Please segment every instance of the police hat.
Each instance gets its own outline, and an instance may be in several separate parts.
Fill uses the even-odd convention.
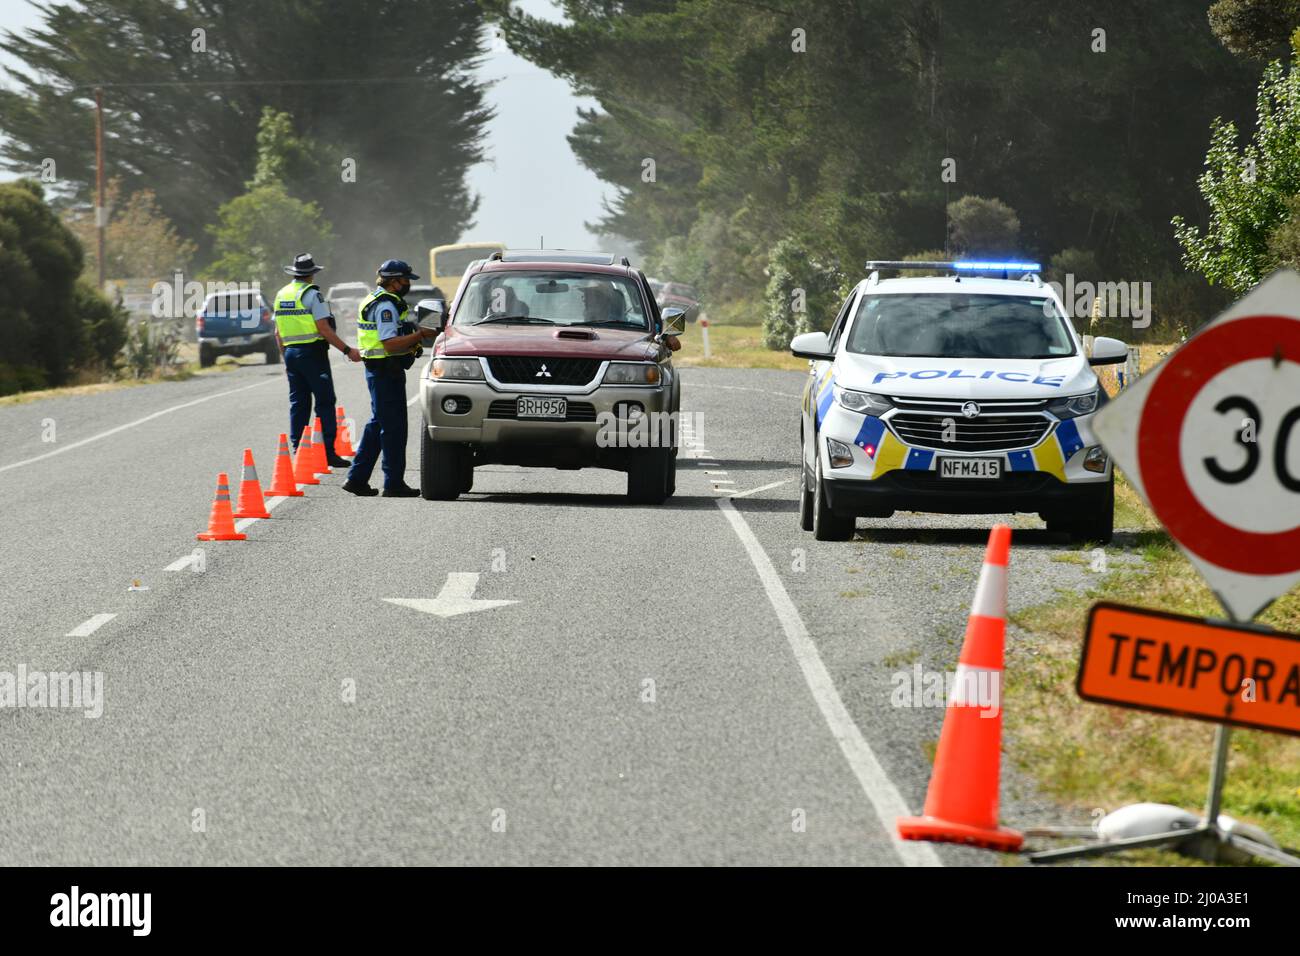
[[[315,265],[313,257],[310,253],[302,253],[295,256],[293,265],[282,267],[284,272],[292,276],[309,276],[323,270],[324,266]]]
[[[403,260],[391,259],[382,263],[377,270],[378,277],[385,278],[404,277],[413,280],[420,279],[418,275],[414,274],[409,264]]]

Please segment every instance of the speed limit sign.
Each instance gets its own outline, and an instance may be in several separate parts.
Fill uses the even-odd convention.
[[[1249,620],[1300,580],[1300,273],[1282,269],[1261,283],[1098,413],[1093,426],[1105,447],[1236,620]]]

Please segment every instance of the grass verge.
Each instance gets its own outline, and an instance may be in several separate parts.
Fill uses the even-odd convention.
[[[1046,793],[1066,805],[1087,811],[1098,807],[1108,812],[1125,804],[1143,801],[1169,803],[1199,812],[1205,801],[1214,728],[1211,724],[1084,702],[1077,697],[1074,686],[1087,609],[1100,599],[1193,615],[1224,617],[1216,599],[1123,477],[1117,480],[1116,527],[1130,529],[1105,551],[1109,570],[1095,575],[1097,583],[1083,592],[1060,595],[1053,601],[1015,613],[1010,620],[1023,632],[1008,642],[1005,716],[1008,758]],[[1257,731],[1234,729],[1222,812],[1261,826],[1284,846],[1300,847],[1300,739]],[[1300,632],[1300,589],[1294,589],[1261,615],[1260,622],[1282,630]],[[1168,851],[1143,851],[1107,857],[1105,863],[1182,864],[1192,861]]]
[[[762,343],[763,331],[760,325],[715,324],[711,323],[709,328],[710,358],[705,359],[703,353],[703,331],[697,323],[691,323],[680,338],[683,347],[674,357],[674,363],[680,366],[702,367],[755,368],[807,371],[808,360],[796,358],[787,351],[768,350]]]

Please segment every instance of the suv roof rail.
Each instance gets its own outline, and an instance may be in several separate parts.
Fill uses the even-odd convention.
[[[523,249],[493,253],[492,259],[507,262],[547,262],[595,265],[630,265],[625,256],[620,263],[619,258],[610,253],[544,249],[531,250]]]

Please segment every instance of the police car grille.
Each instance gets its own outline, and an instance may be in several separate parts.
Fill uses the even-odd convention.
[[[593,404],[586,402],[567,401],[565,422],[596,422],[596,412]],[[517,419],[517,401],[513,399],[499,399],[491,402],[486,417],[490,419],[502,419],[513,420]]]
[[[958,415],[944,416],[897,413],[888,422],[900,439],[912,446],[967,452],[1012,450],[1036,445],[1046,434],[1051,424],[1048,419],[1039,416],[983,415],[968,420]]]
[[[559,358],[547,358],[528,356],[492,356],[487,359],[493,377],[500,383],[544,385],[586,385],[594,379],[601,363],[593,359]]]
[[[892,403],[902,411],[928,412],[932,414],[959,416],[967,400],[920,398],[891,396]],[[995,414],[1034,413],[1042,411],[1048,404],[1048,399],[1027,399],[1025,400],[980,400],[978,403],[982,411]]]

